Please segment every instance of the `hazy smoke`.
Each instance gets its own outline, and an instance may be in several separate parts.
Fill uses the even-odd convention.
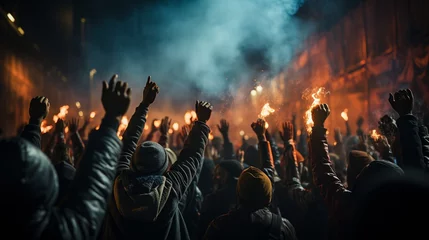
[[[181,100],[195,99],[196,88],[208,97],[220,98],[243,81],[250,82],[249,77],[257,70],[249,62],[249,52],[262,52],[261,62],[268,67],[271,74],[275,74],[284,67],[299,48],[301,42],[312,29],[313,24],[304,22],[292,16],[299,8],[305,0],[194,0],[180,3],[173,3],[151,6],[138,6],[120,20],[107,19],[92,26],[89,33],[88,64],[91,68],[97,68],[99,77],[106,77],[115,72],[137,89],[141,89],[147,75],[151,75],[160,85],[165,99]]]

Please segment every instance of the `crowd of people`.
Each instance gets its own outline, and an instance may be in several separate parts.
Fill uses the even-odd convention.
[[[169,132],[171,120],[166,116],[158,127],[153,126],[148,136],[142,136],[150,106],[155,101],[159,91],[158,85],[149,78],[143,91],[142,98],[120,140],[116,135],[121,119],[129,108],[131,89],[114,75],[109,82],[103,82],[101,102],[106,112],[99,128],[91,131],[86,140],[82,138],[78,120],[58,119],[49,142],[42,144],[41,124],[48,114],[50,106],[48,98],[40,96],[32,98],[29,109],[29,122],[16,138],[4,138],[0,140],[2,156],[0,171],[2,195],[0,202],[3,207],[2,233],[15,239],[277,239],[403,239],[422,238],[426,235],[425,218],[428,214],[429,190],[427,175],[429,170],[429,136],[427,128],[413,115],[414,96],[408,88],[391,94],[388,100],[400,118],[395,119],[387,115],[380,119],[379,130],[383,134],[372,139],[362,127],[363,119],[358,120],[358,130],[355,135],[351,133],[349,124],[346,120],[347,131],[344,136],[335,128],[335,143],[328,142],[324,123],[331,113],[328,104],[320,104],[311,109],[313,124],[311,131],[298,134],[295,118],[282,124],[280,130],[266,128],[265,119],[255,119],[251,126],[255,134],[254,141],[243,138],[241,146],[236,149],[230,139],[228,121],[222,119],[218,127],[222,136],[209,140],[210,129],[207,125],[214,107],[206,101],[196,101],[195,110],[197,117],[191,124],[183,127],[177,141],[172,141]],[[67,124],[70,131],[64,132]],[[159,139],[154,138],[159,130]]]

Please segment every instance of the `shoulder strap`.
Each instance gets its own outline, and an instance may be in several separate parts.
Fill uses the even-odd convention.
[[[276,214],[272,214],[272,218],[270,230],[269,235],[269,239],[272,240],[276,240],[280,239],[281,233],[282,222],[282,218]]]

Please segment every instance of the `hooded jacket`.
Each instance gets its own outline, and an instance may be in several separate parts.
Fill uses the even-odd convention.
[[[328,144],[326,136],[326,129],[319,127],[313,127],[310,143],[311,161],[313,174],[314,184],[318,187],[327,207],[330,216],[336,232],[335,237],[340,239],[344,239],[352,226],[350,224],[354,211],[354,206],[369,192],[383,182],[403,175],[402,169],[396,165],[390,162],[382,160],[372,162],[361,171],[354,184],[352,191],[346,189],[336,175],[331,166],[328,150]]]
[[[188,187],[194,179],[198,170],[202,165],[202,158],[205,146],[208,140],[209,128],[205,123],[197,121],[190,133],[184,147],[177,160],[164,175],[142,175],[137,172],[130,170],[130,162],[145,124],[148,107],[141,104],[132,117],[129,125],[123,136],[124,146],[118,166],[118,175],[115,180],[114,191],[108,209],[103,230],[102,239],[190,239],[187,230],[182,214],[179,209],[179,205]]]
[[[48,158],[40,149],[40,124],[28,124],[19,139],[0,140],[0,148],[2,152],[2,161],[0,161],[0,182],[2,189],[2,194],[7,197],[0,198],[0,202],[5,208],[1,215],[8,221],[2,221],[2,234],[12,236],[17,239],[88,239],[95,238],[101,224],[107,204],[107,199],[110,194],[116,166],[120,151],[121,144],[115,133],[119,123],[116,119],[104,119],[98,131],[91,134],[89,144],[80,167],[76,174],[73,190],[68,198],[58,207],[53,207],[58,195],[58,179],[54,167]]]
[[[274,234],[277,239],[296,239],[295,229],[290,223],[289,221],[273,213],[268,208],[252,209],[243,206],[239,206],[236,210],[231,211],[227,214],[220,216],[212,222],[206,232],[204,239],[269,239],[270,234]],[[268,176],[273,189],[274,189],[274,165],[270,143],[266,141],[259,141],[259,151],[257,152],[258,164],[263,172]],[[276,219],[281,219],[280,228],[273,231],[272,226]]]

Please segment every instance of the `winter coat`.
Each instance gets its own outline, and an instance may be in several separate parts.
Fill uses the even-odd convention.
[[[179,204],[189,186],[195,178],[198,170],[202,165],[204,149],[208,140],[209,128],[205,123],[197,121],[190,133],[184,147],[177,160],[163,176],[159,175],[142,176],[130,169],[130,162],[145,124],[148,110],[147,106],[140,105],[131,119],[128,127],[123,136],[124,146],[118,166],[118,174],[114,186],[114,194],[112,195],[104,225],[102,239],[190,239],[181,211],[180,213]]]
[[[104,119],[98,131],[92,133],[80,168],[77,172],[74,181],[74,186],[67,199],[58,207],[54,207],[58,194],[58,177],[53,166],[48,158],[40,149],[40,141],[41,137],[40,124],[30,124],[25,127],[20,139],[5,140],[0,143],[0,148],[8,147],[10,151],[3,153],[0,165],[1,172],[0,180],[3,194],[9,198],[0,198],[0,203],[5,207],[2,216],[7,220],[2,223],[2,234],[12,236],[16,239],[92,239],[96,237],[104,216],[108,197],[111,192],[115,171],[121,148],[121,143],[115,134],[119,123],[116,119]],[[11,146],[19,146],[19,149],[12,150]]]
[[[235,210],[231,211],[227,214],[216,218],[210,225],[205,234],[204,239],[270,239],[269,236],[272,235],[277,239],[296,239],[295,229],[290,223],[289,221],[276,214],[272,213],[273,209],[264,208],[260,209],[247,209],[240,206]],[[274,189],[274,174],[275,176],[274,163],[270,143],[266,141],[260,141],[258,145],[258,150],[257,154],[258,162],[257,164],[260,168],[269,178]],[[277,228],[271,226],[276,226],[276,220],[280,221],[278,230]]]

